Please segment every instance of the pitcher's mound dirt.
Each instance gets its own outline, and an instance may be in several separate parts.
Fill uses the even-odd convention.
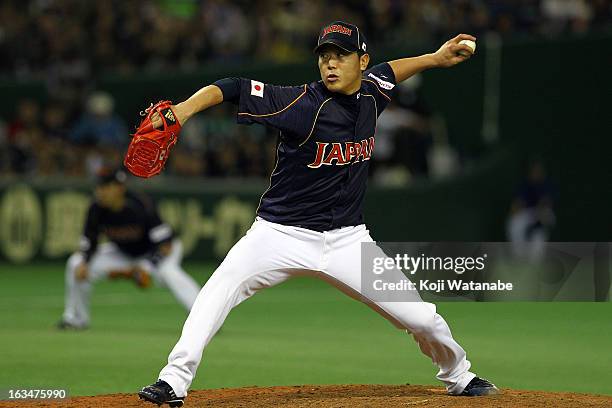
[[[185,407],[239,407],[243,408],[260,407],[337,408],[344,407],[351,408],[434,407],[459,408],[484,407],[556,407],[612,407],[612,396],[566,393],[558,393],[502,389],[502,395],[483,397],[453,397],[446,395],[443,388],[431,386],[359,385],[333,385],[327,386],[305,385],[301,386],[258,387],[204,390],[195,390],[190,393],[186,401]],[[0,407],[12,407],[27,408],[31,407],[94,408],[108,408],[113,407],[130,408],[155,408],[156,405],[139,400],[135,394],[118,394],[87,397],[77,397],[59,402],[39,401],[0,402]]]

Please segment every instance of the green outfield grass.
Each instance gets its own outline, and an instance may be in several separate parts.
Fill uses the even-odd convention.
[[[436,384],[434,366],[420,352],[410,336],[397,329],[363,305],[348,298],[323,282],[307,278],[299,278],[261,293],[234,310],[205,353],[203,363],[192,388],[342,383]],[[92,303],[93,328],[84,332],[62,332],[54,329],[63,309],[63,266],[58,264],[39,264],[24,266],[0,265],[0,351],[1,355],[0,389],[12,387],[67,387],[72,395],[88,395],[134,391],[155,380],[179,334],[186,314],[166,290],[158,288],[142,291],[127,282],[102,282],[95,287]],[[612,306],[608,303],[440,303],[437,308],[449,323],[456,338],[467,350],[475,371],[503,387],[612,394],[611,368]],[[202,283],[210,273],[213,265],[187,264],[186,268]]]

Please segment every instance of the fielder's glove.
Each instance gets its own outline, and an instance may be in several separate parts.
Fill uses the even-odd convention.
[[[114,280],[122,279],[131,280],[139,287],[143,289],[150,287],[152,282],[150,274],[143,268],[139,266],[135,266],[125,269],[113,270],[108,274],[109,279]]]
[[[160,173],[164,167],[172,147],[176,144],[181,127],[182,127],[172,109],[170,101],[161,101],[154,105],[153,104],[140,114],[144,117],[133,136],[124,160],[125,167],[133,174],[137,176],[146,178],[154,176]],[[153,125],[152,119],[158,116],[161,120],[162,124],[157,129]]]
[[[138,287],[145,289],[150,287],[152,282],[151,281],[151,275],[143,268],[139,266],[132,267],[132,278]]]

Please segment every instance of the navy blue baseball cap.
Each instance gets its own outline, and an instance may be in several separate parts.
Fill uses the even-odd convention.
[[[322,28],[318,38],[318,42],[317,46],[314,50],[315,53],[318,53],[323,45],[328,44],[333,44],[348,52],[352,52],[367,53],[367,41],[364,35],[357,26],[352,24],[341,21],[335,21]]]

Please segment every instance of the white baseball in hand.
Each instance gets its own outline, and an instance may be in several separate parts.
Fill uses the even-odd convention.
[[[475,51],[476,49],[476,44],[474,41],[470,40],[463,40],[458,43],[461,44],[466,45],[471,48],[472,52],[471,51],[472,55]],[[459,50],[458,53],[460,55],[466,57],[470,56],[467,51],[463,50]]]

